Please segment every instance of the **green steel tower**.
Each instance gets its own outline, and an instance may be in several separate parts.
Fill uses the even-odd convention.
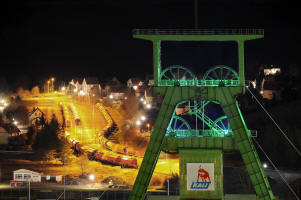
[[[223,199],[223,165],[222,160],[223,152],[231,150],[238,150],[242,157],[259,200],[275,200],[251,138],[254,132],[248,130],[244,121],[236,100],[237,95],[244,94],[246,85],[244,70],[244,41],[264,38],[264,31],[260,29],[247,29],[189,30],[134,29],[133,37],[152,41],[153,47],[154,91],[163,97],[162,105],[155,123],[154,128],[130,197],[131,200],[143,200],[146,195],[147,189],[161,151],[178,151],[180,156],[180,199],[198,199],[211,200]],[[237,43],[238,51],[238,73],[230,67],[222,65],[215,66],[209,69],[200,81],[188,68],[177,65],[161,68],[161,41],[231,41]],[[202,128],[192,127],[188,121],[175,111],[181,106],[185,105],[188,113],[203,123]],[[204,110],[211,104],[218,104],[225,114],[213,120]]]

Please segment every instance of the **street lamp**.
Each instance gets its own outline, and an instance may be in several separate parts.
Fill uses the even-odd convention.
[[[263,165],[263,168],[267,168],[268,166],[265,162]]]
[[[50,81],[49,80],[47,81],[48,87],[48,94],[49,92],[49,87]]]
[[[132,87],[134,88],[132,89],[137,90],[138,86],[137,87],[136,85]]]
[[[143,121],[147,119],[146,118],[145,116],[141,116],[141,120]]]
[[[152,108],[151,107],[151,104],[147,104],[146,107],[148,109]]]
[[[150,124],[148,122],[146,125],[148,129],[148,133],[150,131],[149,128],[150,128]]]
[[[95,175],[94,174],[90,174],[89,176],[89,180],[93,181],[95,179]]]
[[[55,79],[53,77],[51,78],[52,86],[52,93],[54,91],[54,87],[53,83]]]
[[[137,120],[136,123],[137,126],[140,126],[141,125],[141,121]]]

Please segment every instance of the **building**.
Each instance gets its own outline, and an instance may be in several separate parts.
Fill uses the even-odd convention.
[[[74,91],[70,91],[73,92],[85,94],[92,94],[90,93],[96,94],[101,92],[101,87],[99,83],[99,81],[97,77],[89,77],[85,78],[73,78],[69,83],[70,86],[72,87]]]
[[[40,125],[42,118],[44,118],[44,113],[37,107],[33,107],[33,109],[29,114],[29,121],[30,125]]]
[[[13,171],[13,179],[18,181],[22,181],[29,182],[27,181],[34,182],[41,182],[41,175],[40,173],[25,169],[20,169]]]

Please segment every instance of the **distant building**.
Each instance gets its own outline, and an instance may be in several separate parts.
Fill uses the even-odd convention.
[[[127,83],[127,87],[129,88],[133,88],[135,90],[139,87],[143,85],[143,82],[138,78],[131,78],[129,79],[128,79]]]
[[[76,90],[70,92],[73,92],[80,93],[80,92],[84,93],[82,94],[101,93],[101,87],[99,83],[99,81],[97,77],[89,77],[85,78],[74,78],[68,83]]]
[[[41,175],[40,173],[25,169],[21,169],[13,171],[13,179],[18,181],[22,181],[29,182],[27,181],[34,182],[41,182]]]
[[[33,109],[29,114],[29,121],[30,125],[40,125],[41,123],[42,118],[44,118],[44,113],[37,107],[33,107]]]

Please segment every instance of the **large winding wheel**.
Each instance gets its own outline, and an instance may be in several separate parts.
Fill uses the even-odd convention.
[[[205,74],[203,78],[206,84],[211,84],[221,86],[235,85],[239,85],[240,84],[240,80],[238,75],[236,71],[229,67],[222,65],[218,65],[214,67],[209,69]]]
[[[190,70],[183,66],[177,65],[173,65],[163,70],[160,74],[159,78],[159,82],[163,84],[173,85],[176,84],[180,84],[180,82],[178,81],[184,80],[188,81],[191,80],[191,81],[195,80],[195,76]]]

